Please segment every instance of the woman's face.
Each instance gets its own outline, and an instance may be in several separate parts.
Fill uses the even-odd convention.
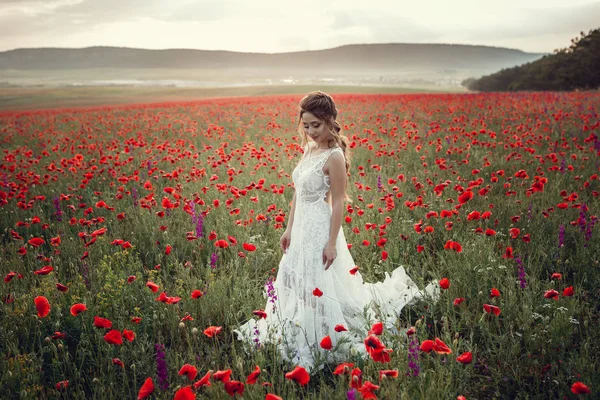
[[[305,133],[320,147],[326,147],[327,144],[332,137],[327,124],[322,120],[318,118],[313,114],[309,112],[304,112],[302,116],[302,125]]]

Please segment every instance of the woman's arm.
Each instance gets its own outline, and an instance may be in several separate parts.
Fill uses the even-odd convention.
[[[332,201],[332,212],[329,239],[328,244],[335,245],[341,225],[343,211],[345,183],[346,179],[345,168],[345,161],[343,155],[338,152],[334,152],[330,157],[331,163],[329,170],[330,189]]]
[[[291,206],[290,209],[290,214],[288,219],[288,223],[286,229],[286,231],[291,231],[294,220],[295,209],[296,203],[296,193],[294,190],[294,193]]]
[[[330,187],[332,202],[332,211],[329,236],[329,239],[325,248],[323,256],[327,270],[337,256],[335,247],[338,234],[341,227],[344,200],[345,196],[345,188],[346,176],[344,156],[338,152],[334,152],[329,159],[331,160],[329,169]]]

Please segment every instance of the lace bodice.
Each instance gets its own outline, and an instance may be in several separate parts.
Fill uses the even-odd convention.
[[[338,147],[331,148],[323,152],[316,155],[308,154],[309,144],[304,149],[304,154],[300,162],[292,173],[292,177],[297,195],[296,199],[297,203],[313,203],[321,200],[326,202],[326,195],[330,188],[330,183],[329,176],[323,172],[323,167],[331,154],[336,151],[343,153],[342,149]]]

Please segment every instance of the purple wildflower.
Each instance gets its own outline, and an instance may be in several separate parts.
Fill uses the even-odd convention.
[[[89,272],[89,268],[86,262],[84,261],[83,261],[80,268],[80,272],[81,274],[87,289],[90,289]]]
[[[164,349],[164,345],[159,343],[155,345],[156,352],[157,372],[159,387],[164,391],[169,388],[168,375],[166,360]]]
[[[347,392],[347,400],[356,400],[357,389],[353,388]]]
[[[408,354],[408,362],[409,370],[407,373],[408,376],[418,376],[420,372],[418,361],[419,357],[419,342],[417,337],[414,334],[409,345]]]
[[[585,236],[585,241],[588,242],[590,241],[592,235],[592,231],[594,226],[597,221],[597,217],[591,217],[586,227]],[[588,246],[588,243],[587,243],[583,246],[586,247]]]
[[[382,191],[383,189],[383,187],[381,181],[381,177],[379,174],[377,177],[377,181],[378,191]]]
[[[191,203],[192,211],[192,221],[195,228],[196,233],[196,237],[203,237],[203,218],[202,213],[197,213],[195,207],[195,203],[193,202]]]
[[[133,205],[136,206],[138,205],[137,198],[138,200],[138,196],[136,187],[133,187],[131,193],[133,200]]]
[[[561,162],[560,168],[559,169],[562,174],[566,173],[565,172],[565,170],[566,162],[564,158],[563,158]]]
[[[532,219],[532,210],[533,204],[530,202],[528,209],[527,217],[529,221],[530,220]]]
[[[213,269],[216,268],[216,265],[218,257],[216,253],[212,253],[210,261],[210,265]]]
[[[62,221],[62,217],[63,213],[61,209],[60,202],[60,200],[58,196],[57,195],[54,199],[54,205],[56,210],[55,217],[58,222]]]
[[[261,346],[259,337],[260,335],[260,331],[258,327],[258,323],[255,324],[254,333],[255,337],[253,340],[257,348],[261,348],[259,347]]]
[[[565,229],[564,225],[561,224],[559,227],[558,242],[558,247],[560,248],[564,246]]]
[[[276,305],[275,303],[277,299],[277,296],[274,287],[273,283],[273,279],[274,278],[270,277],[266,284],[267,292],[267,294],[269,298],[269,302],[272,303],[272,311],[270,312],[274,313],[276,309]]]

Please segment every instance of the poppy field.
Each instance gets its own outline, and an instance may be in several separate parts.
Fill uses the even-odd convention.
[[[375,320],[364,326],[366,360],[357,355],[309,374],[302,367],[282,361],[275,343],[242,344],[233,332],[242,322],[261,317],[282,253],[278,242],[285,229],[294,191],[291,174],[303,151],[297,127],[299,95],[289,95],[0,113],[1,148],[0,179],[0,383],[2,398],[39,399],[436,399],[597,398],[600,391],[600,265],[599,203],[600,186],[600,92],[464,94],[334,95],[343,132],[349,140],[349,202],[345,205],[342,226],[356,265],[348,266],[348,274],[359,270],[367,282],[379,281],[400,264],[421,288],[433,280],[442,288],[438,300],[404,307],[393,332]],[[321,352],[336,352],[327,336],[320,342]]]

